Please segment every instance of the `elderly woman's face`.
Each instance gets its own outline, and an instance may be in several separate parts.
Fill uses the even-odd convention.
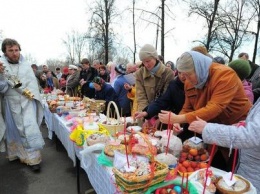
[[[198,83],[197,76],[195,71],[192,71],[188,72],[180,72],[178,73],[185,77],[186,80],[190,81],[193,85],[197,85]]]
[[[145,59],[142,61],[147,70],[149,70],[149,71],[153,69],[156,64],[156,59],[152,57]]]

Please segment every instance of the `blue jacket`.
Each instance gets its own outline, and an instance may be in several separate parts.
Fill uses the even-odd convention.
[[[118,106],[119,111],[120,111],[120,107],[118,101],[118,97],[114,89],[110,84],[104,83],[104,84],[101,89],[100,91],[95,91],[95,99],[98,100],[105,100],[106,102],[106,108],[104,113],[106,113],[108,103],[111,101],[114,101]]]
[[[122,109],[122,116],[130,116],[131,114],[130,102],[131,102],[129,98],[127,97],[127,93],[128,91],[124,88],[124,84],[128,82],[127,81],[123,75],[119,75],[121,76],[118,76],[114,83],[114,87],[115,91],[118,96],[118,100],[119,104]]]

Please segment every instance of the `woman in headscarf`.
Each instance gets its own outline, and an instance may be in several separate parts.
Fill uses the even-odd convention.
[[[248,112],[251,107],[251,104],[245,94],[242,83],[235,71],[228,67],[217,63],[212,62],[211,58],[195,51],[189,51],[181,55],[177,62],[177,70],[183,74],[186,78],[184,89],[185,93],[185,102],[180,113],[177,115],[168,111],[161,111],[159,118],[161,122],[168,123],[170,118],[170,123],[190,123],[198,117],[202,118],[204,120],[216,123],[229,124],[234,124],[246,118]],[[227,156],[228,151],[227,149],[221,149],[225,160],[229,160]],[[226,163],[226,166],[221,167],[215,166],[227,170],[228,170]],[[180,128],[177,124],[176,128]],[[176,132],[180,132],[180,130],[176,130]]]
[[[103,79],[99,77],[95,77],[93,80],[91,85],[89,86],[95,88],[95,99],[98,100],[105,100],[106,102],[106,107],[104,112],[106,112],[107,106],[110,101],[114,101],[117,105],[119,110],[120,110],[120,107],[118,101],[118,97],[114,89],[111,85],[106,83]],[[93,87],[92,85],[93,83]]]

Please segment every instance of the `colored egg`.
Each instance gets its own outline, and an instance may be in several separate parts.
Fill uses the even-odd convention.
[[[174,186],[174,188],[173,188],[177,193],[181,193],[181,189],[182,190],[180,186]]]

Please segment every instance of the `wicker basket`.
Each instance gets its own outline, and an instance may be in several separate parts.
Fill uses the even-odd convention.
[[[110,121],[115,118],[109,118],[111,109],[110,107],[112,103],[113,107],[114,106],[117,119],[115,120],[117,120],[117,124],[112,125],[106,124],[102,124],[109,132],[112,135],[110,136],[115,136],[117,132],[120,132],[124,130],[124,124],[121,122],[120,117],[119,111],[117,106],[115,102],[111,101],[108,104],[107,108],[107,112],[106,117],[107,115],[107,121]]]
[[[89,103],[89,106],[90,112],[103,112],[105,109],[105,105],[106,101],[104,100],[93,100],[95,101],[91,101],[87,102]]]
[[[120,171],[115,168],[113,168],[114,176],[115,174],[116,184],[126,193],[142,193],[151,186],[161,182],[164,181],[166,176],[168,172],[168,166],[165,164],[155,161],[155,171],[153,175],[149,174],[148,175],[136,176],[132,176],[128,174],[120,172]]]
[[[118,169],[114,168],[112,169],[114,173],[115,177],[116,183],[121,189],[124,193],[142,193],[146,190],[151,186],[161,182],[164,181],[169,170],[167,165],[163,163],[157,162],[159,161],[154,160],[154,156],[152,153],[146,153],[151,155],[151,164],[149,164],[155,168],[154,173],[146,174],[148,175],[137,176],[133,173],[123,173],[118,170]],[[138,132],[138,133],[145,141],[149,147],[150,152],[151,152],[152,148],[151,147],[152,145],[142,133]],[[129,151],[131,154],[131,149]]]

